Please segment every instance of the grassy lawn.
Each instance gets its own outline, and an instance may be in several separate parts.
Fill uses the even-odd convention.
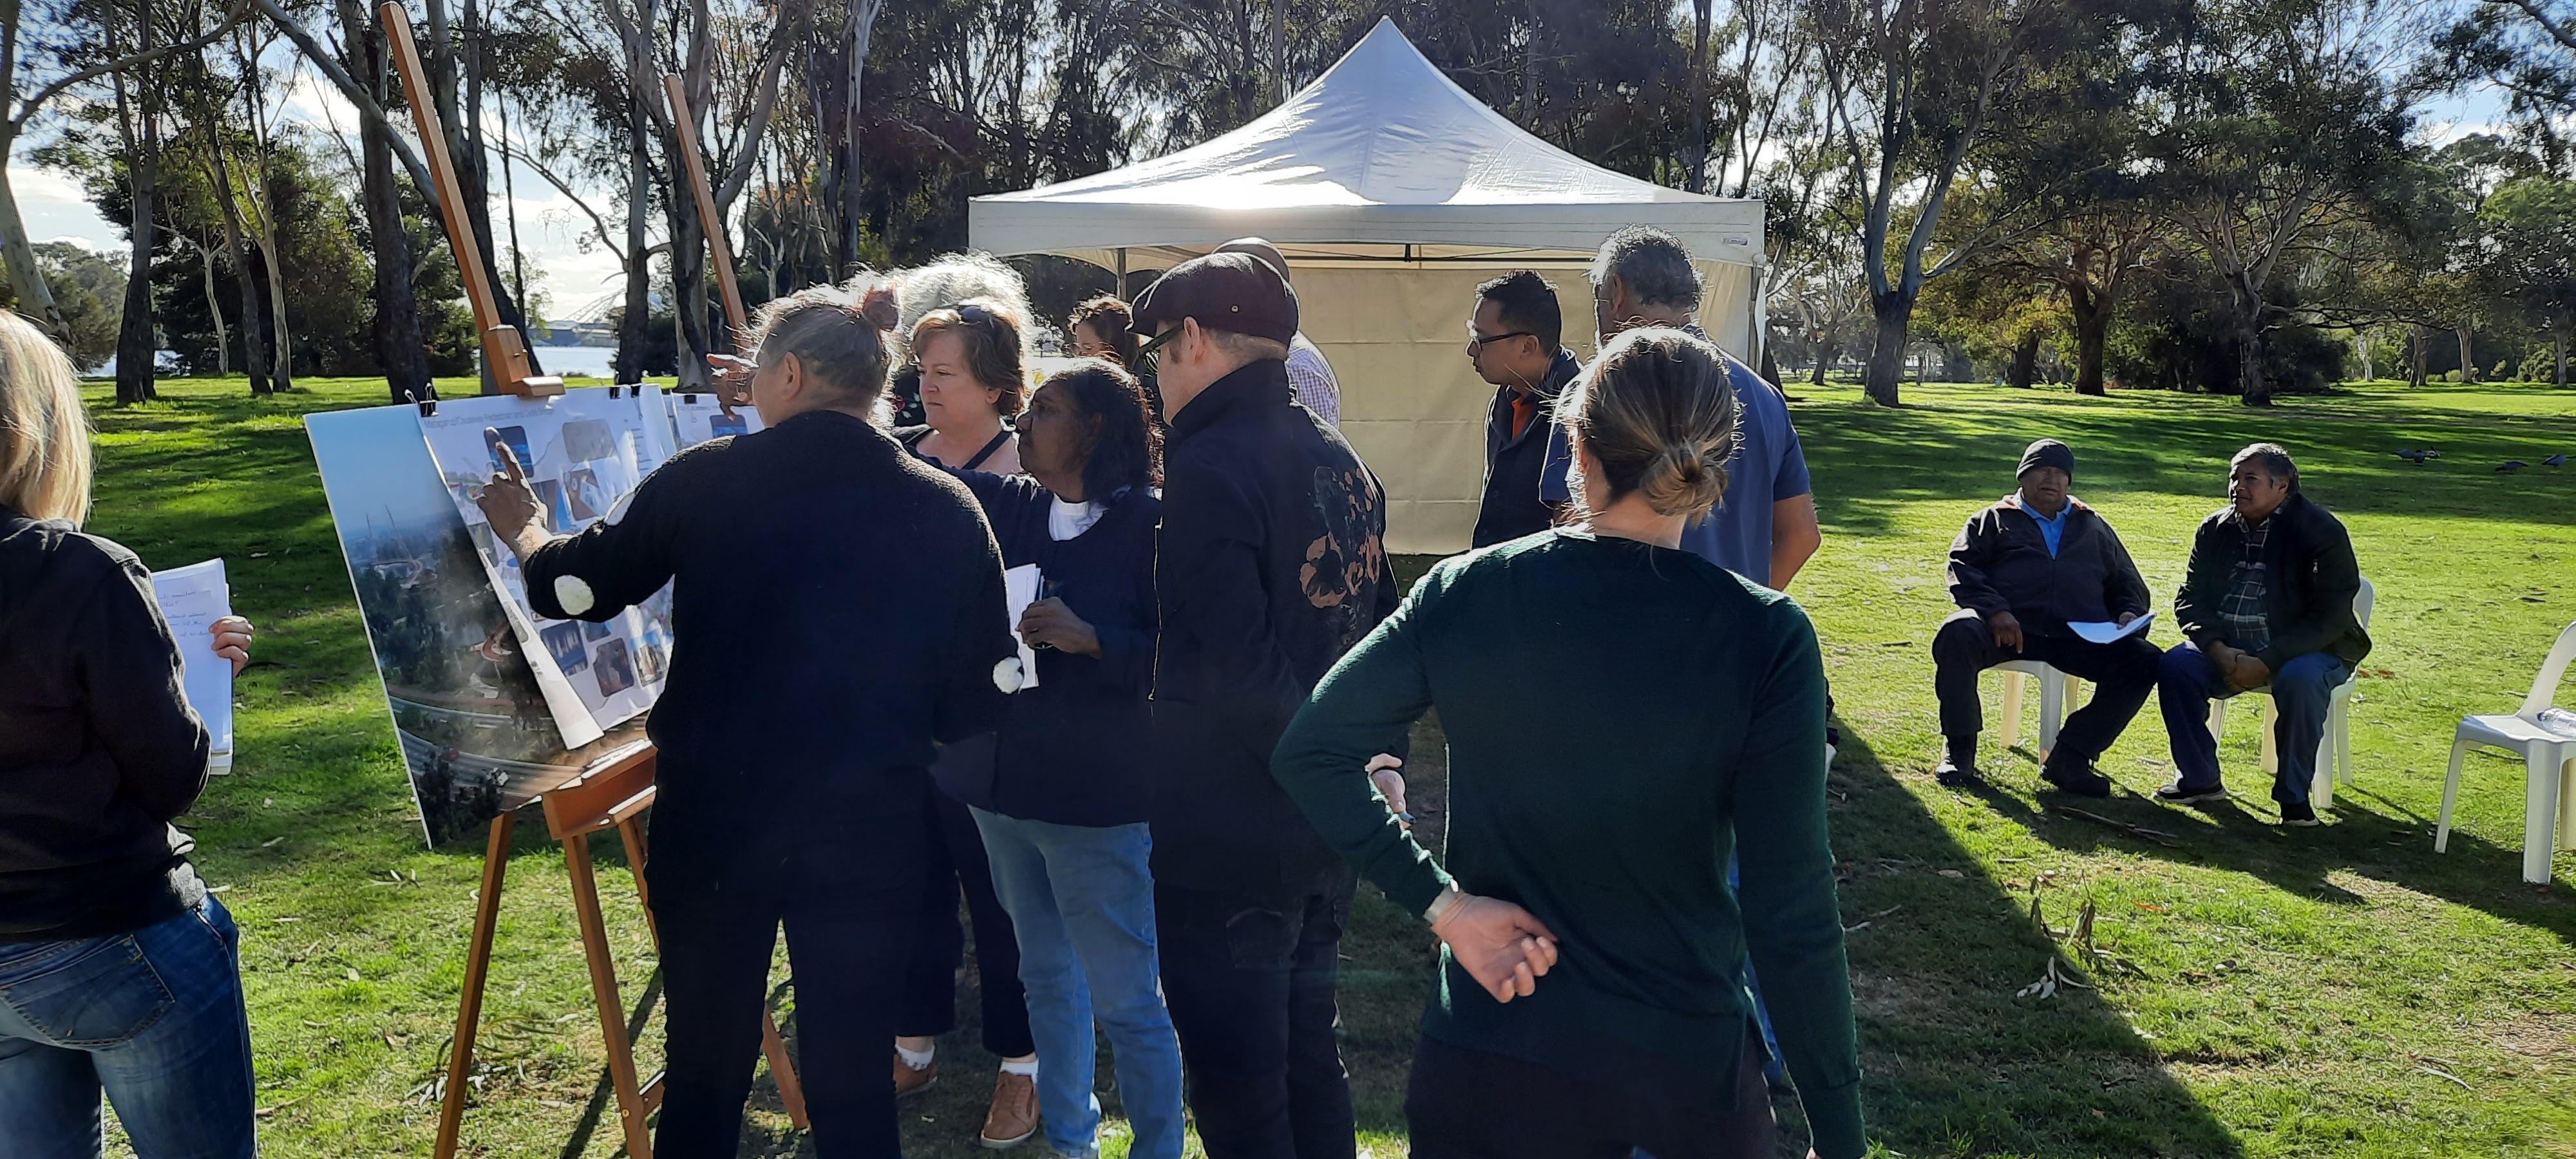
[[[1792,387],[1828,544],[1793,590],[1820,623],[1846,738],[1831,786],[1874,1138],[1904,1155],[2576,1155],[2576,855],[2560,854],[2553,886],[2519,885],[2520,762],[2471,756],[2449,854],[2430,850],[2451,726],[2461,714],[2511,710],[2576,597],[2576,472],[2538,467],[2505,476],[2492,465],[2576,448],[2576,393],[2524,387],[2376,386],[2256,410],[2222,400],[2145,393],[2099,399],[1971,386],[1911,387],[1903,410],[1869,407],[1850,386]],[[164,382],[164,402],[120,410],[92,391],[103,456],[95,529],[163,567],[226,555],[239,609],[262,625],[257,665],[239,683],[238,760],[188,818],[202,870],[242,922],[267,1153],[284,1157],[426,1154],[469,930],[480,850],[425,851],[300,420],[302,411],[382,403],[381,382],[312,380],[285,398],[251,401],[239,380]],[[2037,789],[2034,753],[1987,736],[1988,791],[1938,788],[1928,639],[1948,607],[1940,562],[1966,515],[2006,490],[2021,446],[2044,433],[2076,446],[2079,495],[2106,511],[2164,600],[2179,580],[2191,526],[2221,501],[2225,457],[2249,440],[2278,439],[2299,455],[2309,493],[2343,515],[2379,594],[2374,651],[2352,708],[2357,777],[2317,831],[2272,829],[2248,711],[2237,713],[2223,752],[2236,802],[2174,810],[2143,797],[2170,772],[2152,706],[2102,763],[2122,792],[2083,809],[2163,836],[2161,841],[2070,813]],[[465,1153],[495,1156],[612,1155],[619,1146],[559,848],[524,823],[507,891]],[[1345,945],[1344,1022],[1366,1150],[1402,1154],[1401,1091],[1430,958],[1417,926],[1372,899]],[[947,1082],[902,1109],[909,1155],[971,1156],[991,1069],[969,1022],[943,1046]],[[644,926],[612,842],[598,845],[629,1003],[653,997]],[[764,1079],[743,1154],[805,1154]],[[1413,771],[1417,809],[1436,822],[1442,803],[1437,743],[1424,743]],[[2096,987],[2024,998],[2055,953]],[[2102,965],[2092,965],[2071,931],[2088,901]],[[2419,468],[2393,457],[2399,446],[2438,446],[2445,459]]]

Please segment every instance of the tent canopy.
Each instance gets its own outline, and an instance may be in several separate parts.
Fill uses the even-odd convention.
[[[1451,82],[1384,17],[1341,61],[1285,103],[1236,131],[1159,158],[1058,184],[971,199],[970,236],[973,246],[1001,255],[1055,253],[1116,269],[1121,248],[1148,264],[1169,264],[1246,234],[1268,237],[1295,261],[1498,262],[1520,265],[1588,259],[1606,235],[1629,224],[1653,224],[1670,231],[1701,260],[1746,265],[1759,262],[1764,208],[1760,201],[1713,198],[1657,185],[1585,162],[1528,133]]]
[[[1496,390],[1476,377],[1461,348],[1477,283],[1505,270],[1536,266],[1556,289],[1565,320],[1563,342],[1580,353],[1590,348],[1591,292],[1580,270],[1607,236],[1626,225],[1652,223],[1673,233],[1695,257],[1704,283],[1699,319],[1719,346],[1751,358],[1763,325],[1758,283],[1765,208],[1759,201],[1718,199],[1666,188],[1589,164],[1520,129],[1452,83],[1385,19],[1339,62],[1277,109],[1233,132],[1161,158],[1055,185],[971,200],[970,244],[1002,256],[1051,252],[1116,270],[1166,268],[1233,238],[1254,234],[1272,240],[1289,259],[1305,334],[1326,354],[1341,387],[1341,431],[1387,487],[1389,551],[1442,554],[1467,547],[1484,483],[1485,421]]]

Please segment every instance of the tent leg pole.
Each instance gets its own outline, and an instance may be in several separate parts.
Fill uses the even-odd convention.
[[[1117,280],[1116,296],[1123,300],[1131,297],[1128,282],[1128,250],[1124,247],[1119,247],[1116,251],[1116,267],[1115,272]]]

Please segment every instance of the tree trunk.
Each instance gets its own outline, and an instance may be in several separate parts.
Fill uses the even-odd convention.
[[[2423,388],[2428,380],[2429,339],[2430,328],[2421,324],[2410,324],[2409,386],[2415,388]]]
[[[1693,33],[1688,96],[1690,107],[1689,132],[1685,188],[1692,193],[1705,192],[1708,152],[1706,102],[1708,72],[1708,44],[1712,15],[1713,0],[1693,0]]]
[[[259,85],[243,85],[244,112],[253,136],[256,163],[244,182],[245,203],[257,212],[260,237],[260,252],[268,282],[267,320],[275,344],[271,366],[270,393],[282,392],[292,387],[292,332],[278,250],[273,197],[268,185],[269,167],[269,137],[258,103]],[[243,61],[245,76],[257,77],[256,59],[245,48]]]
[[[394,167],[392,139],[382,122],[362,116],[359,121],[362,156],[361,195],[373,255],[375,315],[372,332],[392,402],[417,402],[435,398],[419,318],[411,255]],[[344,34],[344,67],[381,105],[389,94],[387,46],[379,23],[355,0],[334,0]]]
[[[673,277],[672,303],[678,335],[678,386],[682,391],[705,390],[706,367],[704,356],[712,351],[707,322],[709,300],[706,291],[707,242],[697,211],[695,196],[682,186],[690,177],[675,152],[671,170],[672,186],[666,199],[670,241],[669,262]]]
[[[17,134],[13,131],[0,127],[0,264],[5,264],[18,311],[29,316],[56,339],[66,337],[66,325],[40,267],[22,219],[9,178],[9,166],[4,162]]]
[[[215,274],[214,257],[211,247],[198,243],[208,308],[216,339],[215,348],[218,364],[218,377],[229,376],[229,330],[222,313],[219,290]]]
[[[155,378],[158,345],[151,290],[151,264],[154,247],[158,173],[158,108],[153,79],[138,78],[143,87],[136,100],[140,107],[139,127],[129,116],[122,73],[115,83],[120,127],[127,128],[132,209],[130,270],[118,340],[116,398],[120,404],[142,403],[157,398]],[[150,0],[138,0],[136,10],[141,48],[148,50],[155,43]]]
[[[1783,385],[1782,372],[1770,344],[1766,342],[1761,357],[1759,371],[1762,378],[1776,387]]]
[[[646,240],[650,179],[649,167],[640,131],[630,137],[630,176],[626,244],[624,257],[625,291],[612,370],[615,383],[640,383],[644,376],[643,361],[649,315],[650,261]]]
[[[1871,402],[1890,407],[1901,405],[1900,396],[1911,311],[1916,301],[1915,295],[1896,290],[1873,296],[1876,330],[1872,351],[1864,373],[1864,391]]]
[[[243,230],[231,181],[229,168],[214,126],[209,125],[207,132],[211,171],[208,175],[215,186],[230,261],[235,275],[237,292],[241,300],[240,324],[245,342],[245,365],[250,393],[256,397],[273,393],[267,347],[263,343],[262,308],[242,236]]]
[[[2472,340],[2472,328],[2465,323],[2454,327],[2459,349],[2459,379],[2461,383],[2472,384],[2480,382],[2479,371],[2474,358]]]
[[[2567,312],[2561,310],[2553,320],[2552,330],[2554,375],[2554,386],[2564,389],[2567,385],[2567,365],[2565,333],[2568,322]]]
[[[2025,331],[2015,345],[2007,371],[2007,385],[2014,388],[2026,389],[2032,386],[2035,379],[2036,360],[2042,337],[2038,329],[2034,327]]]
[[[2074,391],[2080,395],[2102,396],[2106,394],[2103,363],[2108,329],[2113,311],[2108,300],[2097,298],[2094,309],[2078,312],[2074,315],[2078,352],[2078,367]]]
[[[1834,360],[1833,353],[1830,347],[1820,341],[1815,346],[1810,377],[1810,383],[1819,389],[1828,385],[1828,371]]]
[[[2248,406],[2271,406],[2271,388],[2263,370],[2263,351],[2259,320],[2260,303],[2249,304],[2241,293],[2236,304],[2241,401]]]

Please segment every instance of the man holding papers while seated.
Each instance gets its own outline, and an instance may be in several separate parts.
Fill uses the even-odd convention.
[[[2042,769],[2042,779],[2070,793],[2108,797],[2112,783],[2093,764],[2129,723],[2156,685],[2160,652],[2144,636],[2151,596],[2119,537],[2097,512],[2069,495],[2075,462],[2070,447],[2054,438],[2032,442],[2018,465],[2019,489],[1971,517],[1953,542],[1947,567],[1951,595],[1962,610],[1945,621],[1934,638],[1935,686],[1946,750],[1936,772],[1943,785],[1962,786],[1977,783],[1976,748],[1982,720],[1977,677],[1987,668],[2014,660],[2035,660],[2099,686],[2090,702],[2069,717]]]

